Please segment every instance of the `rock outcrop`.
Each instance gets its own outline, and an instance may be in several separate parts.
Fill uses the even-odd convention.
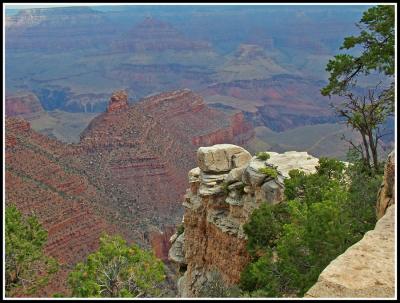
[[[389,155],[386,164],[385,163],[384,179],[378,194],[378,199],[376,207],[376,213],[378,221],[384,214],[389,206],[395,203],[395,151],[393,150]]]
[[[5,100],[5,104],[6,116],[9,117],[18,116],[28,120],[39,116],[39,115],[44,113],[43,107],[42,107],[40,102],[36,95],[30,92],[24,93],[18,93],[6,96]]]
[[[107,110],[108,113],[116,111],[123,110],[128,108],[128,95],[126,91],[122,90],[118,90],[113,93],[110,99],[109,104]]]
[[[171,239],[172,245],[169,256],[171,261],[177,263],[180,268],[187,269],[183,276],[178,280],[178,289],[182,297],[196,297],[200,288],[207,280],[213,270],[219,271],[226,284],[234,284],[239,282],[241,272],[251,259],[246,250],[246,237],[243,231],[243,226],[248,220],[252,212],[263,203],[279,203],[283,197],[283,180],[288,177],[288,170],[293,169],[299,169],[309,173],[314,171],[319,160],[304,152],[270,153],[270,158],[266,161],[253,157],[243,148],[228,144],[221,144],[208,147],[202,147],[198,149],[197,155],[198,167],[189,171],[188,176],[190,187],[186,192],[184,204],[185,209],[184,220],[184,232],[178,237],[174,235]],[[261,173],[258,169],[268,167],[275,167],[278,174],[276,178]]]
[[[376,212],[378,221],[374,229],[367,232],[361,240],[350,247],[342,254],[330,263],[321,273],[316,284],[305,294],[305,297],[358,298],[386,298],[395,296],[395,214],[396,210],[395,201],[395,151],[392,151],[389,155],[385,166],[384,179],[378,194],[378,199],[376,207]]]

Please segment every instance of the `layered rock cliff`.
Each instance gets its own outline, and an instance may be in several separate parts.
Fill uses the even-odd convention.
[[[305,297],[357,298],[393,298],[395,294],[395,220],[396,213],[395,196],[395,152],[393,151],[388,157],[385,167],[384,178],[381,188],[378,194],[378,199],[376,207],[376,212],[378,221],[374,229],[367,232],[361,240],[350,247],[342,254],[330,263],[321,273],[316,284],[305,294]]]
[[[143,242],[150,242],[161,258],[166,258],[169,242],[163,240],[166,235],[170,236],[168,229],[175,226],[180,220],[182,212],[179,202],[182,198],[186,185],[186,172],[196,164],[195,154],[198,144],[235,143],[245,144],[252,136],[254,131],[241,114],[230,116],[208,107],[200,96],[186,89],[149,96],[130,106],[127,103],[127,95],[122,92],[115,92],[111,98],[107,112],[95,118],[81,135],[79,157],[73,157],[71,161],[77,162],[96,183],[100,187],[112,193],[114,206],[121,215],[120,220],[133,230],[142,230]],[[154,238],[164,242],[156,244]],[[157,229],[161,234],[154,236]]]
[[[211,46],[206,42],[190,40],[168,23],[151,17],[147,17],[142,21],[134,26],[131,30],[120,39],[113,42],[113,47],[118,50],[139,52],[144,51],[152,52],[153,51],[158,52],[170,50],[180,51],[185,50],[207,49]]]
[[[49,240],[45,250],[65,265],[65,271],[38,295],[43,295],[56,291],[65,291],[67,269],[97,248],[100,233],[104,231],[121,233],[127,239],[147,248],[151,247],[159,258],[166,260],[170,244],[169,239],[182,215],[179,203],[186,187],[186,172],[197,163],[194,156],[197,147],[193,142],[200,137],[211,143],[232,143],[236,140],[243,142],[252,135],[252,130],[240,116],[230,116],[207,107],[200,96],[188,90],[181,90],[151,96],[132,106],[128,106],[126,93],[120,90],[112,95],[107,112],[95,118],[82,135],[80,144],[67,144],[51,139],[32,130],[28,121],[17,118],[6,118],[6,203],[14,204],[26,215],[33,209],[49,233]],[[215,136],[219,132],[228,135]]]
[[[246,237],[243,231],[243,226],[248,220],[253,210],[259,207],[261,203],[279,203],[283,198],[283,180],[288,177],[288,172],[292,169],[299,169],[309,173],[314,172],[319,160],[303,152],[288,152],[281,154],[270,152],[270,157],[266,162],[252,156],[243,148],[228,144],[221,144],[208,147],[199,147],[197,154],[198,167],[190,170],[188,175],[190,186],[187,190],[183,204],[185,211],[183,222],[184,226],[184,232],[171,238],[172,246],[169,253],[170,260],[178,264],[181,270],[185,272],[178,282],[178,289],[182,297],[196,297],[199,291],[214,270],[219,271],[226,284],[234,284],[239,282],[241,272],[251,259],[246,250]],[[276,178],[260,172],[259,168],[274,167],[278,174]]]
[[[19,93],[6,96],[5,100],[5,104],[6,116],[10,117],[15,116],[22,117],[27,120],[35,118],[44,113],[44,110],[39,100],[36,95],[30,92],[26,92],[22,93]]]
[[[293,75],[281,74],[273,75],[267,79],[262,79],[242,80],[225,81],[221,83],[212,84],[200,92],[207,98],[219,99],[224,100],[226,97],[241,101],[231,103],[226,105],[231,105],[237,108],[244,108],[247,104],[252,104],[257,110],[247,110],[247,114],[251,117],[256,125],[263,125],[275,131],[283,131],[301,126],[324,123],[332,123],[337,121],[325,100],[319,93],[321,82],[309,80]],[[333,97],[331,101],[335,103],[340,101],[337,97]]]
[[[116,33],[112,23],[106,18],[105,14],[87,7],[57,7],[55,8],[42,8],[22,9],[15,15],[11,16],[7,16],[5,24],[6,34],[6,48],[14,50],[24,50],[28,49],[35,51],[44,51],[49,52],[71,50],[81,50],[87,48],[91,48],[104,46],[104,41],[109,41]]]
[[[109,200],[106,193],[98,190],[88,179],[85,175],[76,168],[60,159],[69,147],[57,141],[48,138],[33,131],[27,121],[17,118],[6,118],[5,179],[5,202],[7,206],[14,205],[25,215],[35,215],[48,232],[48,239],[44,248],[46,254],[55,258],[60,263],[60,270],[47,286],[40,289],[32,295],[37,296],[50,296],[55,292],[60,292],[66,294],[66,278],[73,265],[82,260],[91,252],[97,249],[99,245],[99,238],[102,232],[112,234],[117,232],[123,234],[129,239],[129,234],[106,219],[113,217],[114,211],[110,208],[105,207],[104,202]]]

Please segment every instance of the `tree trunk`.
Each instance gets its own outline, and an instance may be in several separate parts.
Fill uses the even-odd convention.
[[[360,131],[362,138],[365,151],[366,158],[365,161],[366,162],[365,164],[369,167],[367,168],[371,168],[371,164],[370,160],[371,158],[369,148],[368,142],[367,141],[365,132],[362,130],[360,130]]]
[[[368,133],[369,143],[372,155],[374,169],[377,173],[378,171],[378,164],[377,147],[377,142],[375,142],[372,132],[373,131],[369,131]]]

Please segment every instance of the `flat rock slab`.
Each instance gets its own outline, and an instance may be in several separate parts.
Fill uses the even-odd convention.
[[[308,174],[315,173],[316,171],[316,167],[318,164],[319,159],[314,157],[305,152],[289,151],[281,154],[274,152],[267,152],[271,156],[265,163],[271,164],[277,167],[278,172],[285,177],[289,177],[289,171],[293,169],[297,169],[303,171]]]

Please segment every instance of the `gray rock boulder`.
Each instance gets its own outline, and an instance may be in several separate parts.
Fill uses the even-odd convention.
[[[282,201],[283,199],[283,193],[284,189],[283,188],[278,182],[274,180],[270,180],[270,181],[264,183],[261,187],[261,189],[264,193],[266,202],[272,204],[276,204]]]
[[[186,264],[185,254],[184,245],[185,238],[185,234],[184,232],[178,236],[174,241],[169,251],[168,256],[169,260],[170,260],[179,264]]]
[[[205,147],[200,147],[197,152],[197,159],[199,168],[204,172],[213,173],[227,172],[233,168],[239,167],[245,165],[251,158],[250,153],[244,149],[238,146],[230,144],[218,144],[213,146]]]
[[[245,166],[241,166],[243,167],[234,168],[229,172],[227,176],[225,181],[229,184],[236,182],[241,181],[243,173],[246,167]]]
[[[265,162],[265,161],[257,159],[256,157],[253,157],[250,161],[249,165],[246,167],[243,173],[242,178],[242,182],[246,184],[246,185],[250,185],[254,187],[259,186],[263,183],[266,177],[266,175],[262,173],[260,173],[258,169],[266,167]]]

